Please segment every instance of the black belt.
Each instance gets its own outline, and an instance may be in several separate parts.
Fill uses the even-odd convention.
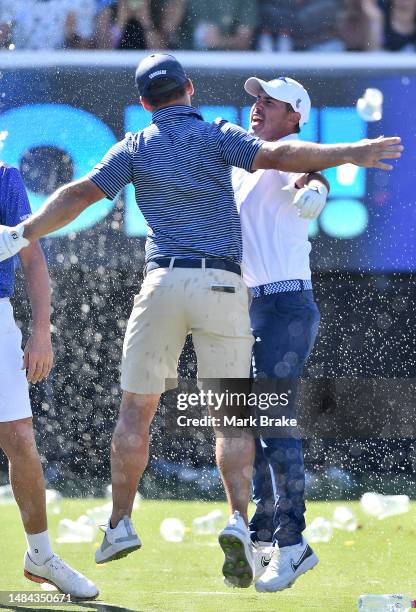
[[[144,269],[144,273],[145,275],[152,270],[159,268],[204,268],[224,270],[234,273],[241,276],[241,268],[238,263],[228,260],[217,258],[194,259],[188,258],[162,257],[151,260],[147,263]]]

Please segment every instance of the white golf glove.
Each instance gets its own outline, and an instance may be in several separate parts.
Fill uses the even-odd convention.
[[[0,225],[0,262],[5,260],[15,255],[23,248],[30,244],[28,240],[23,237],[24,227],[22,223],[14,227],[11,227]]]
[[[301,218],[311,220],[318,217],[325,205],[327,199],[328,191],[325,185],[317,181],[314,181],[313,185],[307,185],[297,191],[293,200],[293,205],[297,208],[298,216]]]

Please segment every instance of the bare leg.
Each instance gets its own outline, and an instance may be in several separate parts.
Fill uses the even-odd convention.
[[[76,597],[83,598],[94,598],[98,595],[98,591],[94,584],[81,574],[75,574],[73,570],[62,561],[53,556],[47,531],[47,524],[44,477],[40,459],[35,442],[32,423],[32,417],[0,424],[0,445],[9,459],[10,480],[15,498],[20,510],[28,544],[28,551],[25,556],[24,565],[24,574],[26,578],[35,582],[50,582],[58,587],[62,592],[72,594]]]
[[[157,408],[160,395],[146,395],[123,392],[119,416],[112,439],[111,454],[113,509],[111,519],[111,524],[114,528],[124,515],[131,515],[134,499],[140,479],[148,463],[149,451],[149,428]]]
[[[0,446],[4,451],[9,460],[10,480],[14,495],[20,511],[26,534],[37,534],[47,530],[47,524],[45,494],[45,486],[42,467],[33,432],[32,417],[9,422],[0,423]]]
[[[217,464],[221,474],[230,510],[230,514],[237,510],[248,526],[248,504],[250,499],[252,487],[252,477],[255,449],[254,440],[250,431],[246,430],[241,432],[238,436],[231,438],[224,438],[216,432],[217,437],[216,442],[216,456]]]

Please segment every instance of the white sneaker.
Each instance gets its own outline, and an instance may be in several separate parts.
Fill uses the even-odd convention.
[[[278,549],[274,549],[273,556],[266,570],[261,578],[256,582],[255,587],[258,592],[274,592],[283,590],[291,587],[297,578],[318,564],[319,559],[303,537],[302,542],[299,544]]]
[[[263,575],[267,568],[272,558],[274,550],[273,544],[270,542],[266,542],[258,541],[253,543],[254,569],[254,581],[256,581]]]
[[[99,564],[125,557],[130,553],[140,548],[142,544],[137,534],[134,529],[133,525],[129,516],[125,515],[118,523],[115,528],[110,528],[110,520],[106,527],[103,541],[100,547],[95,554],[95,562]]]
[[[242,588],[246,588],[250,586],[253,580],[254,572],[253,551],[248,528],[238,512],[236,510],[229,520],[225,528],[219,534],[219,543],[225,555],[225,559],[222,570],[224,576],[228,585]]]
[[[70,595],[76,599],[80,599],[91,600],[96,598],[99,593],[94,583],[68,565],[56,555],[41,565],[35,564],[26,552],[24,559],[24,576],[28,579],[37,583],[48,583],[56,587],[60,592]]]

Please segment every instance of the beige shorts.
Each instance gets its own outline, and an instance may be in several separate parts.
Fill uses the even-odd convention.
[[[140,293],[135,296],[133,309],[128,324],[124,341],[121,375],[122,390],[140,394],[157,394],[166,391],[166,380],[177,378],[177,365],[187,334],[192,333],[197,358],[199,378],[248,378],[250,374],[251,353],[253,340],[250,328],[247,287],[237,274],[227,271],[212,269],[159,268],[151,271],[145,278]],[[233,287],[236,292],[226,292],[214,288]]]

